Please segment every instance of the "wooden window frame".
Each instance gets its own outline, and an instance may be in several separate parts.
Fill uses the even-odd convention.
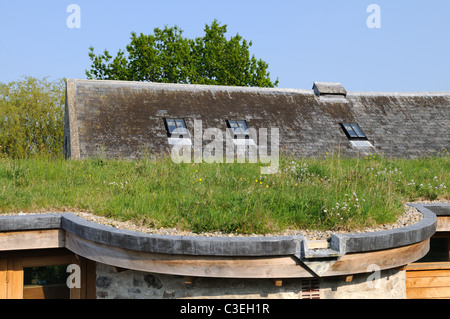
[[[190,138],[190,134],[187,128],[186,120],[183,118],[165,118],[163,119],[165,128],[167,133],[168,138]],[[184,125],[183,129],[187,130],[186,131],[186,134],[182,134],[176,133],[171,132],[167,123],[168,120],[172,120],[175,121],[176,129],[180,129],[179,128],[177,124],[177,121],[183,121]]]
[[[408,265],[407,269],[412,270],[416,270],[437,269],[449,269],[450,271],[450,232],[445,232],[439,233],[439,232],[435,234],[434,234],[430,240],[434,238],[442,238],[447,239],[447,250],[448,254],[447,257],[447,261],[438,261],[420,262],[416,262]]]
[[[96,299],[95,286],[95,262],[86,259],[76,255],[66,249],[48,249],[50,250],[19,251],[0,253],[0,299],[23,299],[24,295],[24,268],[33,267],[42,267],[71,264],[75,264],[79,266],[81,271],[81,288],[74,288],[70,289],[70,299]]]
[[[448,261],[440,261],[418,262],[412,263],[406,266],[406,294],[408,299],[435,299],[450,298],[450,233],[450,232],[438,232],[431,238],[443,238],[447,239]]]
[[[247,121],[245,120],[226,120],[226,124],[228,129],[230,130],[231,135],[231,137],[232,135],[234,140],[239,139],[250,139],[250,135]],[[231,122],[235,122],[239,129],[240,133],[238,134],[235,132],[231,125]],[[245,130],[243,130],[243,129],[239,123],[239,122],[243,122],[245,125]]]

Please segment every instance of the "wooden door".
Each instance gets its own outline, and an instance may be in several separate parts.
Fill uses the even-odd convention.
[[[0,259],[0,299],[7,299],[7,294],[8,274],[8,270],[7,266],[8,264],[8,260],[6,259]]]

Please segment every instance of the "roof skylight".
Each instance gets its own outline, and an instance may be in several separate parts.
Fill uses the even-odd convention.
[[[355,123],[342,123],[340,124],[343,130],[347,137],[351,140],[367,140],[367,138],[363,131],[361,129],[359,125]]]

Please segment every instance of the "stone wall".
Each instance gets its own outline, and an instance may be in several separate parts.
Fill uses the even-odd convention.
[[[186,284],[186,278],[181,276],[162,275],[129,270],[121,272],[115,272],[113,267],[97,262],[97,272],[96,287],[98,299],[194,299],[198,298],[207,299],[225,298],[230,299],[294,299],[311,298],[310,294],[302,292],[302,288],[309,285],[309,279],[284,279],[281,287],[277,287],[272,279],[234,279],[196,278],[192,284]],[[320,298],[325,299],[402,299],[406,298],[405,282],[406,278],[405,271],[391,270],[382,271],[371,285],[366,282],[372,278],[370,274],[355,275],[352,281],[348,282],[342,277],[323,278],[319,279]]]
[[[390,270],[381,271],[379,277],[374,278],[375,274],[362,274],[353,276],[353,280],[350,282],[346,282],[343,278],[337,277],[330,278],[321,281],[321,290],[322,298],[327,299],[406,299],[406,271],[392,269]]]

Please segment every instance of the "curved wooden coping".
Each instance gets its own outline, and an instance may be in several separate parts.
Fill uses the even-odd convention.
[[[0,251],[57,248],[66,248],[78,255],[94,261],[121,268],[146,272],[193,277],[242,278],[310,278],[317,277],[317,273],[313,272],[307,263],[292,255],[276,256],[203,256],[155,253],[132,250],[103,244],[91,241],[60,229],[49,230],[27,231],[0,233]],[[429,251],[429,239],[419,243],[392,249],[368,252],[350,253],[332,261],[330,268],[320,276],[322,277],[346,275],[350,275],[369,272],[375,270],[369,266],[376,265],[381,270],[404,266],[421,258]],[[326,265],[329,260],[317,261]]]
[[[125,269],[131,269],[146,272],[175,275],[198,277],[239,278],[312,278],[318,276],[305,264],[293,256],[245,257],[229,257],[199,256],[179,255],[141,252],[104,245],[87,240],[66,232],[65,246],[70,250],[83,257],[102,263]],[[429,251],[429,239],[409,246],[379,251],[347,254],[337,260],[321,277],[348,275],[370,272],[374,270],[371,266],[375,265],[381,270],[395,268],[403,266],[422,258]]]
[[[450,232],[450,203],[441,203],[437,204],[430,203],[426,204],[414,204],[410,205],[421,211],[426,210],[432,211],[437,217],[437,231],[440,232]]]
[[[91,260],[121,268],[156,273],[197,277],[241,278],[303,278],[337,276],[371,272],[373,264],[379,270],[401,267],[422,258],[429,251],[429,239],[436,231],[436,215],[424,209],[424,217],[422,221],[414,225],[400,229],[371,233],[333,235],[329,248],[315,247],[302,236],[272,237],[259,237],[255,238],[237,237],[226,238],[153,235],[118,229],[90,222],[71,214],[20,216],[0,216],[0,251],[4,249],[5,242],[22,243],[16,249],[27,249],[25,242],[20,240],[21,236],[32,236],[27,240],[34,249],[45,247],[43,232],[48,237],[47,242],[55,247],[64,247],[81,256]]]

